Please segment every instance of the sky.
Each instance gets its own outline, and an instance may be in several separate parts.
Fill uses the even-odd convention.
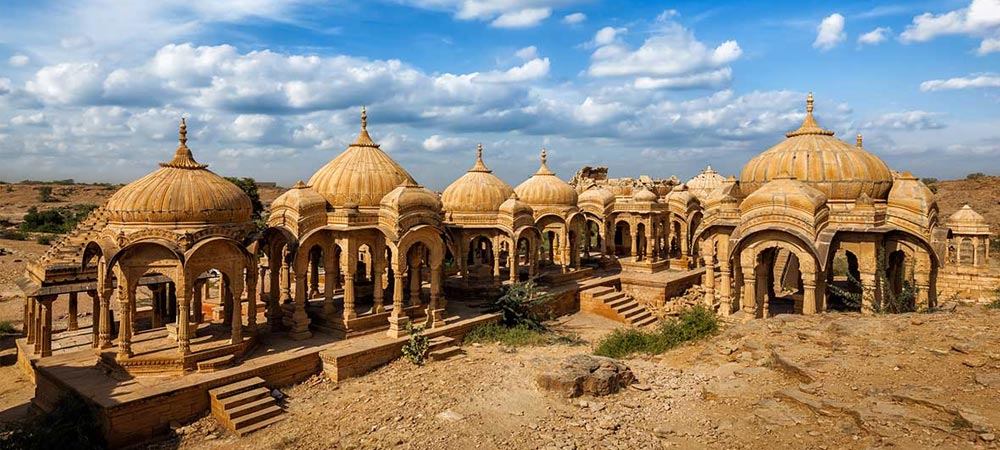
[[[803,120],[807,91],[815,93],[817,121],[850,143],[862,132],[865,147],[896,169],[923,177],[958,178],[972,172],[1000,173],[1000,0],[820,1],[405,0],[215,0],[211,1],[6,0],[0,28],[0,181],[71,178],[85,182],[128,182],[152,171],[174,154],[180,117],[187,117],[190,147],[198,160],[223,176],[248,176],[285,185],[307,179],[358,136],[361,105],[367,105],[369,131],[385,150],[425,186],[440,191],[474,164],[477,143],[483,143],[485,164],[514,187],[537,170],[540,149],[547,148],[549,166],[567,181],[582,165],[607,166],[611,177],[639,176],[690,178],[709,164],[724,175],[737,175],[745,161],[779,142]]]

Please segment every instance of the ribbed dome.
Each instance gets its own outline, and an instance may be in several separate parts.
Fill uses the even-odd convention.
[[[493,174],[484,164],[482,158],[482,145],[478,146],[478,157],[474,166],[458,179],[445,189],[441,197],[444,210],[450,212],[496,212],[500,206],[514,191],[509,185]]]
[[[691,192],[697,197],[702,200],[706,199],[712,191],[721,186],[726,179],[717,172],[709,165],[706,169],[691,179],[686,184]]]
[[[947,222],[950,225],[987,225],[986,218],[974,210],[967,203],[961,208],[950,216]]]
[[[779,176],[751,194],[740,204],[740,209],[744,214],[758,207],[769,207],[781,209],[790,208],[813,214],[825,207],[827,200],[826,195],[817,189],[786,174]]]
[[[180,132],[180,144],[171,162],[160,164],[161,168],[125,186],[112,195],[105,207],[109,214],[109,222],[130,223],[241,224],[250,223],[253,213],[253,208],[249,197],[237,186],[207,169],[207,165],[197,163],[186,143],[186,124],[182,118]]]
[[[333,207],[341,207],[349,203],[354,203],[361,207],[377,207],[384,196],[402,183],[416,183],[411,175],[373,142],[367,131],[367,115],[363,108],[362,117],[362,129],[358,139],[339,155],[317,171],[310,179],[308,184],[325,198]]]
[[[385,195],[380,201],[381,208],[391,208],[398,212],[406,211],[418,208],[432,210],[439,213],[441,207],[441,203],[437,195],[424,187],[411,182],[412,183],[405,183],[395,188]]]
[[[578,195],[573,187],[559,178],[548,169],[546,153],[543,148],[540,168],[534,175],[519,185],[515,190],[521,200],[533,207],[544,206],[564,206],[573,207],[577,206]]]
[[[500,205],[499,210],[502,213],[512,216],[516,216],[520,214],[532,214],[533,212],[530,206],[520,200],[516,193],[512,192],[509,198]]]
[[[862,149],[860,145],[854,146],[833,137],[834,132],[822,129],[813,117],[813,99],[810,93],[807,102],[807,114],[800,128],[787,134],[787,139],[753,158],[744,166],[740,178],[743,192],[750,193],[784,172],[791,175],[799,181],[819,190],[832,200],[855,200],[863,193],[874,199],[885,200],[892,185],[892,174],[887,165],[876,156]]]
[[[643,187],[643,188],[633,195],[633,200],[637,202],[656,202],[658,199],[658,195],[647,188]]]
[[[289,190],[277,197],[271,204],[271,210],[274,211],[280,208],[289,208],[300,212],[320,210],[325,210],[326,200],[314,190],[300,180],[295,184]]]
[[[614,202],[616,198],[614,192],[603,187],[592,187],[579,195],[578,200],[579,204],[588,203],[594,203],[602,206],[606,206]]]

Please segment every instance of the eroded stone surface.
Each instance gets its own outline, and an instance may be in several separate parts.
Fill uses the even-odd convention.
[[[539,374],[536,379],[537,383],[542,389],[553,392],[568,398],[577,397],[584,394],[599,396],[612,394],[637,381],[630,368],[618,360],[604,357],[585,355],[573,355],[561,362],[558,367],[549,369]]]

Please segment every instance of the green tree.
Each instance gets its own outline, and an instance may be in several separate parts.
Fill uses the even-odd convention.
[[[39,196],[38,194],[38,200],[41,202],[51,202],[56,201],[52,195],[54,189],[50,186],[42,186],[38,188]]]
[[[263,218],[262,216],[264,209],[264,207],[260,199],[259,191],[255,179],[251,177],[226,177],[226,179],[234,184],[247,194],[251,201],[253,209],[253,220],[260,225]]]

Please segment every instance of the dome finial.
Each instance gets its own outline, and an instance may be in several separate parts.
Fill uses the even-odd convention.
[[[856,141],[856,146],[859,148],[863,148],[863,137],[861,133],[860,132],[857,134]]]
[[[491,173],[491,170],[487,168],[483,162],[482,156],[483,150],[481,142],[477,147],[477,160],[474,166],[467,172],[478,172]]]
[[[182,146],[186,145],[187,139],[187,133],[186,120],[182,116],[179,131],[179,140]]]
[[[541,162],[543,165],[547,163],[547,153],[545,148],[543,145],[541,152]]]
[[[362,130],[366,130],[367,126],[367,117],[366,108],[363,104],[362,109],[361,118]]]
[[[811,90],[808,94],[807,99],[807,113],[811,113],[813,112],[813,108],[814,100]]]
[[[812,92],[810,91],[807,97],[807,113],[802,123],[798,129],[792,132],[786,133],[786,137],[791,137],[805,135],[825,135],[830,136],[834,135],[834,131],[825,130],[818,124],[813,116],[814,104],[814,100]]]
[[[480,142],[477,147],[477,157],[480,162],[482,161],[483,146]]]
[[[200,164],[195,160],[191,151],[186,144],[187,140],[187,131],[186,120],[182,116],[179,129],[179,145],[172,160],[166,163],[160,163],[160,167],[168,167],[186,169],[205,169],[208,165]]]
[[[367,116],[366,107],[362,105],[361,122],[362,128],[357,140],[350,146],[359,147],[378,148],[379,146],[371,138],[367,131]]]

